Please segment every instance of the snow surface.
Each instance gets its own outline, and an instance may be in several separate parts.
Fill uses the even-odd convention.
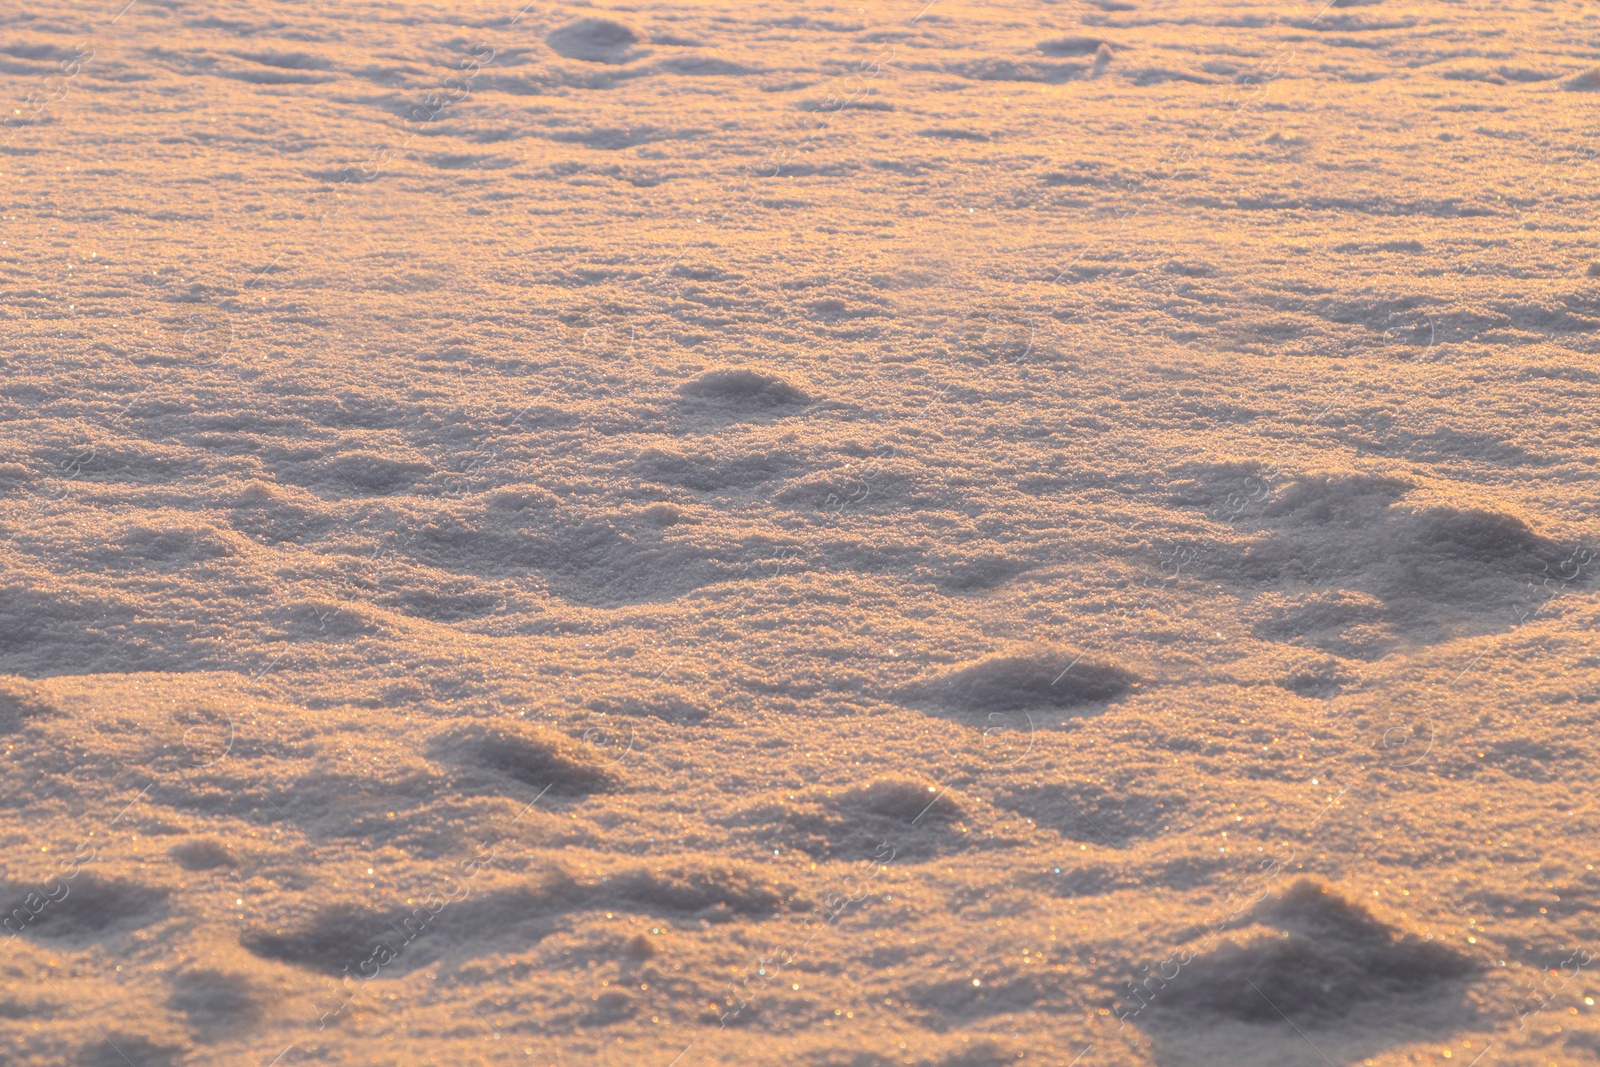
[[[1236,1065],[1591,1064],[1600,1061],[1596,836],[1600,254],[1595,235],[1600,11],[1579,2],[1100,0],[839,4],[24,0],[0,10],[3,372],[0,376],[0,731],[4,745],[0,1061],[17,1065],[331,1064]]]

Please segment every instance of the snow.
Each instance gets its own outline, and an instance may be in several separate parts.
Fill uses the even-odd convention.
[[[1593,235],[1598,16],[1580,5],[1130,0],[848,5],[159,0],[93,5],[41,0],[0,12],[3,372],[0,376],[0,840],[4,840],[0,1061],[14,1065],[357,1064],[1245,1065],[1584,1064],[1597,1057],[1595,709],[1600,697],[1595,509],[1600,249]]]

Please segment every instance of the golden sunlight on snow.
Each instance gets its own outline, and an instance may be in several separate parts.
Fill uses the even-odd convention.
[[[1599,647],[1600,13],[1592,4],[1434,0],[946,0],[844,4],[477,0],[19,0],[0,10],[0,561],[0,925],[0,1063],[25,1067],[564,1064],[1038,1067],[1535,1067],[1600,1063]]]

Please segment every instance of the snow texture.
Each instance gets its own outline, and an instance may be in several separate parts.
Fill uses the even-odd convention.
[[[845,5],[464,0],[23,0],[0,8],[0,360],[0,926],[0,1063],[19,1067],[411,1064],[1173,1067],[1595,1064],[1600,1054],[1598,811],[1600,250],[1595,231],[1600,15],[1590,4],[1427,0],[944,0]]]

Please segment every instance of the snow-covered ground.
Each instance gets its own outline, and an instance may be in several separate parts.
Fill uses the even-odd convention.
[[[807,3],[210,0],[24,0],[1,9],[0,727],[7,763],[0,785],[0,1062],[20,1065],[431,1064],[1159,1065],[1591,1064],[1600,1060],[1597,802],[1600,390],[1600,11],[1578,2],[1159,0]]]

